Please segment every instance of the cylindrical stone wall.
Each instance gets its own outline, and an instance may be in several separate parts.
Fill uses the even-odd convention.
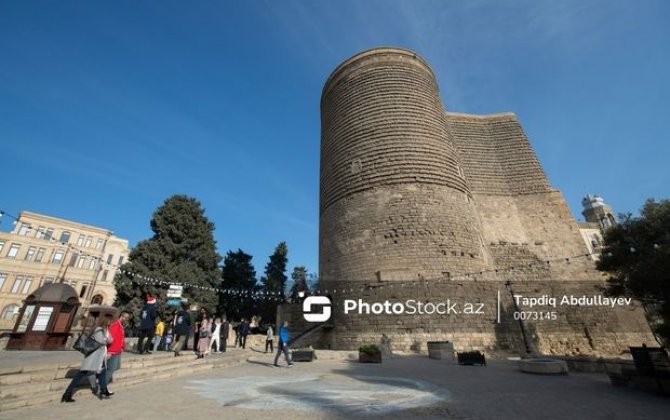
[[[386,280],[420,278],[431,279],[487,268],[487,259],[474,206],[447,123],[434,74],[426,62],[411,51],[394,48],[378,48],[361,53],[344,62],[331,75],[325,85],[321,100],[320,278],[324,285],[333,282],[369,282],[375,279]]]

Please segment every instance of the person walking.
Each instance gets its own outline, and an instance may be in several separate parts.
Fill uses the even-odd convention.
[[[171,326],[169,327],[168,327],[165,339],[163,350],[166,351],[170,351],[172,342],[174,337],[173,332],[173,327]]]
[[[216,348],[215,352],[218,353],[220,352],[221,332],[222,322],[220,317],[217,317],[214,321],[214,330],[212,333],[212,337],[208,352],[211,351],[211,347],[213,347],[215,343],[216,344]]]
[[[197,348],[198,352],[198,358],[204,358],[205,354],[209,351],[210,345],[210,339],[212,327],[212,321],[207,310],[203,308],[201,311],[202,319],[200,323],[200,330],[198,337],[198,344]]]
[[[205,308],[201,308],[195,321],[194,326],[193,349],[193,350],[197,355],[198,353],[198,347],[200,335],[202,319],[203,319],[203,315],[205,311]]]
[[[250,328],[249,321],[245,319],[243,319],[241,324],[239,325],[240,333],[240,342],[242,349],[245,349],[247,337],[250,331]]]
[[[95,328],[92,336],[96,342],[101,345],[94,351],[84,357],[79,371],[72,380],[62,396],[61,401],[66,403],[75,402],[73,398],[74,389],[84,377],[95,374],[99,383],[99,399],[107,398],[114,394],[107,389],[107,380],[106,376],[107,364],[107,346],[113,342],[113,338],[109,333],[109,327],[111,323],[111,318],[107,317],[103,317],[98,327]]]
[[[242,322],[240,322],[233,326],[233,330],[235,331],[235,342],[234,344],[236,348],[242,347],[241,346],[241,336],[240,334]]]
[[[163,340],[164,330],[165,325],[163,321],[159,318],[158,317],[158,322],[156,325],[155,330],[155,334],[153,338],[153,351],[157,353],[159,346]]]
[[[183,303],[180,311],[176,313],[173,322],[174,339],[171,350],[175,352],[175,357],[179,356],[181,351],[186,348],[187,342],[189,336],[191,319],[188,310],[188,304]]]
[[[151,355],[151,351],[144,348],[149,346],[153,338],[156,326],[156,320],[158,317],[158,312],[156,306],[156,298],[147,295],[146,303],[140,314],[140,331],[137,346],[137,353],[142,354],[146,353]],[[149,339],[148,344],[144,341],[147,337]]]
[[[228,323],[226,316],[225,318],[224,316],[221,328],[221,350],[222,352],[226,352],[227,346],[227,341],[229,337],[230,325],[229,321]]]
[[[289,347],[288,343],[289,339],[288,328],[289,323],[286,319],[283,324],[279,329],[278,336],[279,334],[278,350],[275,357],[273,367],[279,367],[278,362],[281,353],[285,353],[284,354],[288,367],[293,367],[293,364],[290,359],[289,352]]]
[[[132,315],[127,311],[122,311],[118,319],[111,323],[109,327],[109,333],[112,339],[112,343],[107,346],[107,371],[106,373],[107,385],[113,381],[113,375],[116,370],[120,369],[121,365],[121,356],[123,351],[125,351],[125,327]]]
[[[265,353],[268,353],[268,349],[269,347],[271,353],[274,351],[273,346],[273,336],[274,332],[272,326],[273,325],[269,325],[267,331],[266,342],[265,349]]]

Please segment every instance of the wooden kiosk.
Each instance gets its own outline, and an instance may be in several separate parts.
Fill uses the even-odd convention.
[[[24,304],[20,312],[7,346],[7,350],[64,350],[69,334],[80,304],[78,295],[74,288],[64,283],[50,283],[39,288],[25,299]]]

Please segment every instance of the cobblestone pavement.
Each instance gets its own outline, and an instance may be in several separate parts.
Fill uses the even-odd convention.
[[[271,418],[276,419],[402,418],[443,419],[571,419],[644,420],[665,418],[670,410],[670,399],[632,389],[613,387],[606,376],[601,374],[571,374],[567,376],[540,376],[521,373],[513,362],[494,361],[486,367],[457,365],[419,357],[397,357],[376,365],[334,360],[298,363],[292,368],[271,366],[272,355],[251,355],[251,359],[244,364],[162,382],[145,383],[134,387],[122,388],[111,399],[102,401],[86,398],[70,404],[50,404],[0,413],[0,419],[144,419],[224,418],[239,419]]]

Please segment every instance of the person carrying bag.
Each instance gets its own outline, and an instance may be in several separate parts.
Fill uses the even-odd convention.
[[[62,397],[61,402],[74,402],[76,401],[72,398],[74,390],[83,377],[95,374],[99,383],[99,398],[101,399],[110,397],[114,393],[110,393],[107,388],[106,368],[107,350],[107,345],[112,343],[113,341],[108,329],[112,319],[104,317],[91,335],[85,338],[81,337],[78,341],[83,341],[80,346],[83,350],[77,349],[86,355],[85,356],[79,371],[72,380]],[[87,355],[84,351],[89,352]]]

